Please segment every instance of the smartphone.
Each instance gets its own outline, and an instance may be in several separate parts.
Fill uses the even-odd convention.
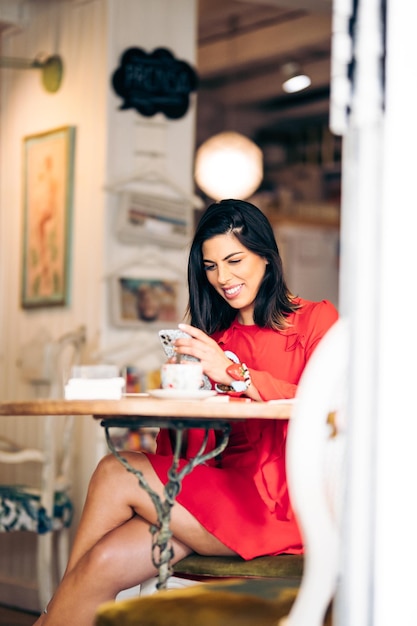
[[[166,329],[158,331],[159,337],[163,348],[168,360],[175,356],[174,346],[174,342],[179,338],[190,338],[191,336],[187,333],[178,329]],[[181,355],[181,360],[199,361],[196,357],[189,355]]]

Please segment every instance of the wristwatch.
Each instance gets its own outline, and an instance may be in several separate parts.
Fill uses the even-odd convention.
[[[232,383],[229,385],[218,383],[215,384],[215,389],[218,393],[231,395],[232,396],[239,396],[246,392],[251,383],[251,378],[249,370],[245,364],[240,362],[238,357],[232,351],[225,351],[225,355],[234,362],[225,370],[233,379]]]

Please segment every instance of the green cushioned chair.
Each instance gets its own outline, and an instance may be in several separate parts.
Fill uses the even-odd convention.
[[[284,582],[300,584],[303,573],[304,559],[303,555],[297,555],[283,554],[275,556],[263,556],[249,560],[245,560],[237,556],[203,556],[193,553],[177,563],[173,567],[173,577],[169,580],[167,589],[179,589],[194,583],[188,583],[184,581],[205,582],[203,583],[232,579],[274,579]],[[157,577],[148,581],[141,587],[140,596],[147,596],[156,591]]]
[[[276,556],[265,556],[246,561],[239,557],[218,556],[216,557],[193,554],[174,564],[174,575],[182,578],[200,580],[236,577],[241,578],[265,578],[284,579],[290,581],[300,581],[303,573],[303,556],[284,554]]]
[[[297,594],[297,583],[288,583],[288,581],[251,579],[247,580],[231,580],[195,586],[179,590],[165,590],[149,596],[114,602],[108,602],[99,607],[96,618],[96,626],[278,626],[283,618],[287,617]],[[325,626],[331,626],[331,616],[329,611],[325,621]]]

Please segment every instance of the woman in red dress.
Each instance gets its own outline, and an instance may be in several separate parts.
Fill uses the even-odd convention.
[[[176,340],[176,353],[191,355],[200,359],[205,374],[220,392],[246,396],[254,401],[294,397],[301,374],[316,345],[338,317],[335,307],[328,301],[314,303],[292,295],[284,280],[281,260],[271,225],[262,212],[250,203],[237,200],[225,200],[211,205],[202,216],[191,246],[188,267],[189,301],[189,323],[180,325],[191,337]],[[208,555],[239,555],[246,559],[261,555],[302,552],[302,542],[289,500],[285,469],[285,444],[288,423],[282,420],[273,421],[251,420],[233,425],[228,445],[221,458],[197,467],[185,477],[171,516],[173,563],[193,552]],[[110,454],[101,460],[91,479],[85,505],[64,578],[45,612],[35,625],[93,626],[97,605],[115,597],[119,591],[135,586],[156,574],[151,558],[151,534],[148,528],[157,521],[154,507],[148,495],[137,486],[137,479]],[[166,430],[160,430],[156,455],[133,452],[125,453],[131,465],[142,471],[150,486],[161,495],[172,458],[171,442]],[[184,458],[192,457],[200,446],[201,430],[189,431]],[[208,445],[214,445],[214,436]]]

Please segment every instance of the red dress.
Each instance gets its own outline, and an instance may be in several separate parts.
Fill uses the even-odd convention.
[[[289,500],[285,467],[285,445],[288,423],[284,420],[251,420],[233,424],[229,442],[220,459],[195,468],[185,477],[177,499],[204,527],[224,544],[247,560],[257,556],[284,553],[300,554],[303,550],[301,537]],[[301,374],[316,345],[338,317],[335,307],[328,301],[316,303],[298,299],[303,307],[288,317],[290,327],[282,331],[260,328],[255,325],[246,326],[234,321],[229,329],[213,334],[214,338],[224,350],[231,350],[248,366],[253,383],[264,400],[294,397]],[[171,442],[168,430],[164,429],[159,433],[157,453],[149,455],[149,459],[161,480],[165,483],[172,458]],[[186,458],[192,458],[200,446],[204,434],[200,428],[188,433]],[[207,446],[212,447],[214,443],[214,433],[212,433]]]

